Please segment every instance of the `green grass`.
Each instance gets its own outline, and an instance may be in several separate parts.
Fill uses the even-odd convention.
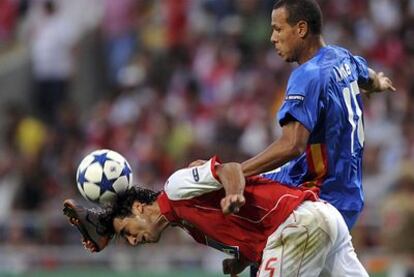
[[[95,270],[91,269],[84,270],[74,269],[76,270],[66,269],[68,270],[48,271],[38,271],[19,273],[10,273],[0,272],[0,277],[168,277],[195,277],[193,276],[202,277],[215,277],[230,276],[228,275],[224,275],[220,273],[208,273],[196,270],[188,271],[159,272],[138,271],[118,272],[108,270],[98,269]],[[389,275],[385,273],[383,274],[370,274],[371,277],[386,277]],[[245,272],[238,276],[249,277],[248,270],[245,270]]]
[[[220,277],[225,275],[219,273],[207,273],[200,271],[187,271],[159,272],[141,272],[137,271],[121,272],[117,272],[105,270],[71,270],[67,270],[51,271],[40,271],[19,273],[4,273],[0,272],[0,277],[66,277],[128,277],[192,277]],[[244,274],[240,276],[248,276],[248,274]]]

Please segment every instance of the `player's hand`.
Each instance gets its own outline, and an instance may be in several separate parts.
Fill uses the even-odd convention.
[[[192,162],[187,166],[190,167],[200,166],[206,163],[208,161],[206,160],[196,160]]]
[[[386,90],[392,91],[396,91],[395,87],[393,85],[391,80],[386,76],[385,76],[383,72],[379,72],[377,75],[378,81],[378,90],[381,91],[388,91]]]
[[[238,213],[240,209],[245,203],[245,197],[241,194],[229,194],[224,197],[221,201],[221,206],[223,214],[227,215],[231,213]]]
[[[385,76],[383,72],[380,72],[376,74],[374,84],[371,88],[367,88],[363,89],[363,91],[369,98],[372,94],[387,91],[391,91],[395,93],[396,89],[393,85],[391,80],[389,77]]]
[[[230,274],[231,277],[237,277],[237,274],[241,273],[248,265],[248,263],[239,260],[232,258],[234,259],[227,259],[223,260],[222,265],[224,274]]]

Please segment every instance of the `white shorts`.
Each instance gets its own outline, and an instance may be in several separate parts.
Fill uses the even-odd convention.
[[[331,205],[325,202],[319,201],[316,202],[306,201],[301,204],[273,234],[269,236],[266,246],[263,252],[262,260],[257,277],[279,277],[302,276],[308,277],[319,276],[333,276],[337,277],[360,276],[368,276],[366,271],[358,259],[353,247],[350,234],[343,218],[339,212]]]

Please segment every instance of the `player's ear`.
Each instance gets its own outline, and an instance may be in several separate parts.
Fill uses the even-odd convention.
[[[140,201],[135,201],[132,205],[131,213],[132,212],[134,214],[141,214],[143,211],[144,204],[139,202]]]
[[[297,32],[300,38],[303,38],[307,35],[309,31],[309,27],[307,22],[302,20],[300,20],[297,24]]]

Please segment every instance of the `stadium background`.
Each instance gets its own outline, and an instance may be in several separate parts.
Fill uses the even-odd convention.
[[[220,276],[222,254],[194,244],[183,231],[168,230],[159,245],[129,248],[120,240],[100,254],[89,254],[81,247],[77,232],[68,225],[61,212],[62,199],[72,197],[81,200],[75,185],[76,166],[86,153],[96,148],[110,148],[123,154],[132,165],[136,182],[156,190],[161,189],[165,179],[174,169],[184,166],[193,160],[219,154],[224,161],[241,161],[257,153],[281,133],[274,121],[292,67],[279,59],[269,41],[272,0],[57,0],[55,9],[49,7],[49,16],[44,11],[44,0],[0,0],[0,276],[114,276]],[[325,19],[324,35],[328,43],[341,45],[366,58],[372,67],[389,75],[397,88],[397,93],[377,95],[364,100],[366,135],[364,167],[365,210],[353,231],[354,244],[360,257],[372,276],[412,276],[414,244],[414,105],[414,0],[320,0]],[[44,90],[52,94],[53,102],[44,101]]]

